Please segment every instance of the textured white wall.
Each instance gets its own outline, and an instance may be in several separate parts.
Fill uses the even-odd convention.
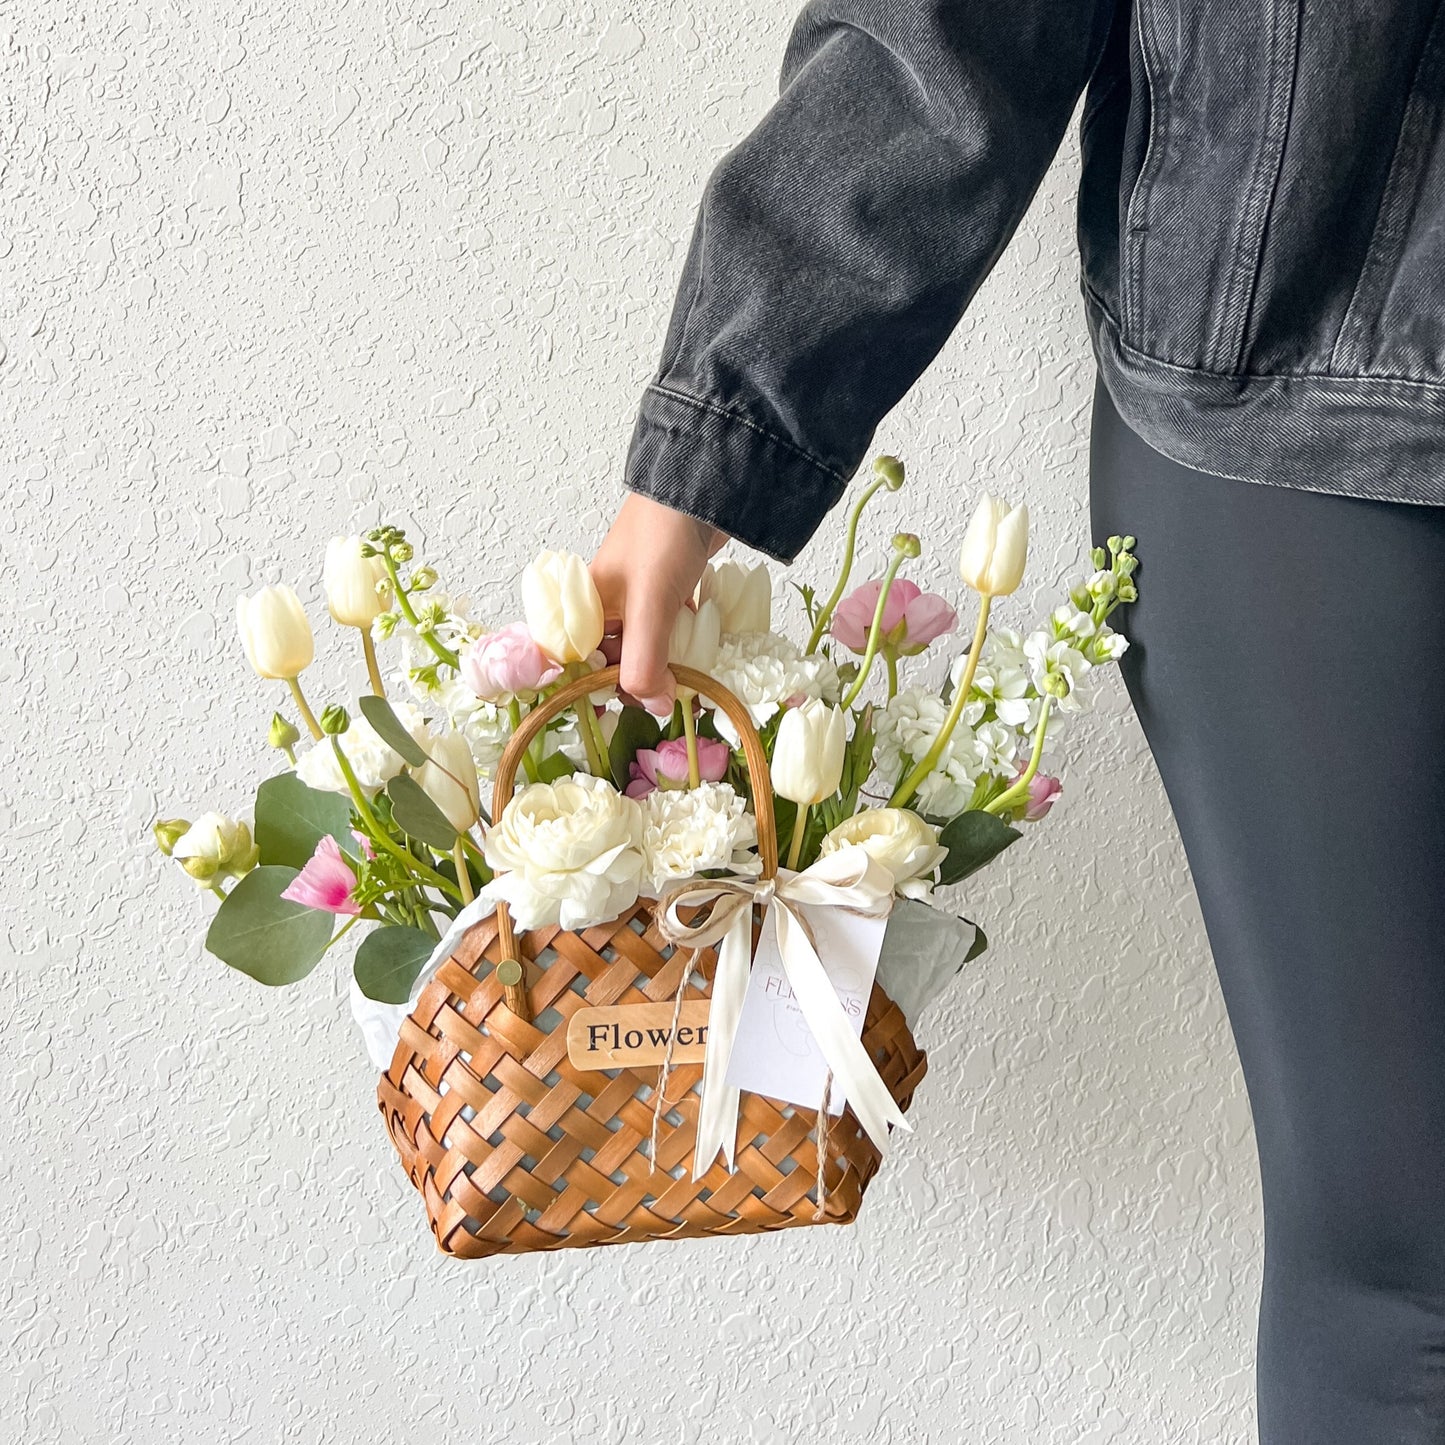
[[[351,1032],[340,966],[285,994],[266,993],[201,952],[205,908],[148,843],[154,815],[242,805],[271,706],[242,665],[230,615],[237,591],[284,577],[316,603],[319,549],[333,532],[399,518],[492,618],[506,614],[520,565],[542,542],[588,549],[613,508],[632,409],[657,355],[695,201],[710,164],[768,104],[788,22],[779,5],[637,0],[627,9],[550,3],[129,4],[35,0],[0,12],[0,447],[7,505],[0,540],[0,842],[3,1161],[0,1165],[0,1427],[27,1442],[244,1442],[853,1440],[1236,1445],[1250,1437],[1250,1353],[1260,1225],[1247,1109],[1179,845],[1118,681],[1078,739],[1095,753],[1052,820],[966,899],[996,942],[931,1027],[932,1067],[905,1140],[853,1230],[459,1265],[438,1258],[373,1107],[374,1079]],[[987,483],[1027,497],[1039,522],[1030,583],[1041,605],[1086,547],[1085,443],[1091,371],[1075,285],[1069,150],[957,339],[878,439],[911,462],[907,516],[934,548],[922,570],[944,583],[971,491]],[[896,504],[875,514],[873,554],[905,514]],[[815,575],[832,566],[833,530],[802,559]],[[360,679],[331,652],[316,675]]]

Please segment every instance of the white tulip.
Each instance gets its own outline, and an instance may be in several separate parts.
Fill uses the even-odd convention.
[[[545,551],[523,571],[522,594],[525,619],[533,639],[553,660],[565,664],[587,661],[600,645],[604,630],[603,605],[583,558],[572,553]]]
[[[254,597],[239,597],[237,607],[238,627],[248,660],[259,676],[269,679],[294,680],[314,659],[314,641],[310,625],[295,592],[287,585],[262,588]]]
[[[210,888],[223,876],[241,877],[255,866],[258,855],[249,827],[220,813],[209,812],[200,816],[174,844],[171,854],[200,886]]]
[[[842,709],[811,698],[802,705],[785,711],[779,724],[770,769],[773,791],[803,807],[811,807],[834,793],[840,784],[846,745],[846,723]]]
[[[1009,595],[1016,590],[1023,576],[1027,551],[1028,513],[1025,505],[1008,508],[1005,502],[985,494],[980,499],[967,528],[960,555],[959,570],[962,580],[981,594],[987,596]]]
[[[385,563],[380,555],[363,556],[363,540],[360,536],[335,537],[328,543],[323,570],[323,583],[329,610],[334,620],[345,626],[366,629],[386,607],[389,599],[377,586],[388,578]]]
[[[928,823],[911,810],[887,807],[865,809],[840,823],[821,842],[820,857],[850,846],[860,846],[893,875],[895,891],[904,896],[926,901],[931,893],[931,876],[946,858],[949,851],[939,843],[940,828]]]
[[[771,631],[771,577],[764,564],[749,568],[732,561],[706,565],[698,590],[698,602],[712,601],[717,604],[721,617],[721,631],[728,634]]]
[[[458,833],[466,832],[476,824],[480,816],[480,787],[477,765],[466,735],[454,729],[438,737],[429,737],[422,743],[428,754],[428,762],[413,771],[413,776]]]
[[[722,628],[720,610],[713,601],[703,601],[695,611],[685,606],[679,611],[673,630],[669,648],[669,662],[707,673],[711,672],[717,659]]]

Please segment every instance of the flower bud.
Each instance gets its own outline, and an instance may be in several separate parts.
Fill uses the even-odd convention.
[[[516,696],[533,694],[559,677],[560,669],[541,650],[523,623],[512,623],[479,637],[464,648],[460,657],[460,672],[463,680],[479,698],[490,702],[507,701]]]
[[[921,542],[916,534],[900,532],[893,537],[891,545],[894,551],[901,553],[906,559],[915,559],[921,555]]]
[[[396,563],[403,564],[410,562],[414,555],[414,549],[411,544],[403,541],[398,541],[391,546],[391,555]]]
[[[389,588],[380,586],[389,580],[383,560],[357,536],[333,538],[328,544],[323,571],[323,584],[331,616],[341,625],[364,629],[369,627],[388,602]]]
[[[153,836],[160,851],[167,857],[172,856],[175,843],[189,831],[191,824],[185,819],[176,818],[161,820],[155,823],[152,828]]]
[[[905,470],[903,462],[898,458],[884,454],[875,459],[874,466],[875,473],[882,478],[890,490],[897,491],[903,486],[905,478]]]
[[[440,736],[427,739],[428,762],[413,771],[413,776],[458,833],[467,831],[476,824],[480,816],[480,786],[477,766],[467,738],[462,732],[454,730]]]
[[[1026,559],[1028,519],[1027,509],[1023,504],[1010,509],[1003,502],[986,494],[981,497],[968,526],[960,554],[959,570],[962,580],[984,596],[1008,595],[1016,590],[1022,578]]]
[[[237,607],[238,628],[248,660],[259,676],[269,679],[294,680],[314,658],[314,641],[310,625],[295,593],[289,586],[264,587],[254,597],[239,597]]]
[[[587,661],[600,645],[604,630],[603,604],[584,561],[575,554],[546,550],[525,569],[521,583],[525,619],[534,640],[553,660],[565,664]]]
[[[846,725],[843,711],[814,698],[797,707],[786,710],[779,723],[770,770],[773,789],[777,794],[802,806],[813,806],[837,791],[841,779],[846,743]]]
[[[200,884],[209,886],[220,876],[242,876],[257,865],[259,851],[246,824],[231,819],[225,815],[212,812],[201,816],[175,841],[172,853],[189,875]]]
[[[350,725],[350,716],[347,710],[342,706],[333,704],[325,708],[320,717],[320,725],[323,733],[329,735],[338,735],[346,732]]]
[[[300,732],[278,710],[273,715],[268,731],[268,742],[271,747],[283,751],[293,747],[300,739]]]
[[[426,591],[435,585],[438,579],[438,573],[432,567],[424,567],[414,570],[410,580],[410,587],[412,591]]]

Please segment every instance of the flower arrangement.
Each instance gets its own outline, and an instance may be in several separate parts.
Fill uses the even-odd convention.
[[[604,667],[604,608],[581,557],[545,551],[522,575],[521,619],[485,628],[445,593],[400,529],[388,526],[329,544],[322,579],[332,620],[358,634],[371,692],[316,710],[301,683],[316,659],[312,628],[294,591],[270,586],[237,604],[244,655],[260,678],[284,684],[299,725],[277,711],[267,737],[286,765],[258,785],[249,825],[216,812],[154,824],[158,846],[219,902],[205,941],[214,956],[268,985],[298,982],[358,923],[370,925],[354,955],[354,979],[368,999],[401,1005],[453,919],[472,902],[505,899],[518,929],[589,927],[693,879],[758,876],[757,824],[736,730],[706,699],[681,689],[671,719],[657,719],[607,687],[549,724],[522,757],[523,782],[500,818],[489,817],[482,790],[521,719],[560,686]],[[959,575],[974,599],[973,637],[938,688],[902,675],[956,633],[960,610],[899,574],[922,550],[915,535],[898,533],[880,576],[851,588],[860,519],[877,495],[903,487],[903,464],[884,456],[849,512],[839,574],[826,598],[800,584],[802,643],[772,629],[772,583],[766,568],[713,563],[673,629],[671,660],[713,676],[744,702],[769,757],[777,831],[789,871],[858,848],[890,875],[896,896],[923,902],[981,869],[1051,813],[1062,784],[1043,764],[1064,720],[1088,706],[1091,674],[1126,649],[1108,618],[1135,597],[1133,538],[1114,537],[1041,624],[1026,634],[991,625],[994,603],[1019,588],[1027,557],[1027,511],[983,496],[961,544]],[[395,659],[386,679],[377,649]]]

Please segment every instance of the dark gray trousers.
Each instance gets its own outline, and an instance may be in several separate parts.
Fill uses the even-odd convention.
[[[1182,834],[1246,1080],[1255,1125],[1264,1204],[1265,1258],[1257,1360],[1261,1445],[1441,1445],[1445,1440],[1445,509],[1351,499],[1202,475],[1160,457],[1123,424],[1102,388],[1096,397],[1091,461],[1093,533],[1138,536],[1139,602],[1116,615],[1132,643],[1122,670]]]

